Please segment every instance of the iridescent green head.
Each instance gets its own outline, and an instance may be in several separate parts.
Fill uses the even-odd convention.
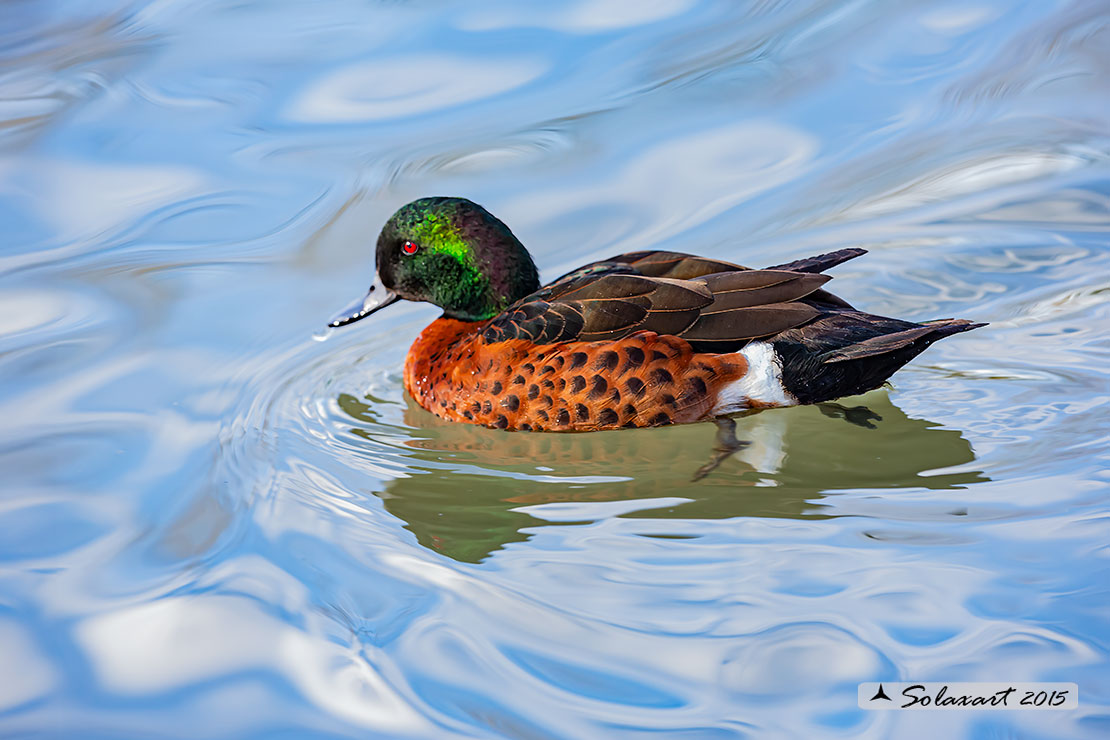
[[[480,206],[464,198],[432,197],[418,200],[401,207],[384,225],[377,241],[377,279],[365,299],[330,325],[339,326],[356,321],[398,299],[430,302],[443,308],[445,316],[468,321],[484,320],[495,316],[512,303],[539,288],[538,274],[530,255],[506,225]]]

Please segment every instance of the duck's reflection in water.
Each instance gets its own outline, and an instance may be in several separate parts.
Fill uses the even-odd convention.
[[[702,481],[692,481],[694,473],[712,454],[716,432],[712,423],[579,434],[514,433],[443,421],[410,403],[404,419],[420,437],[405,442],[415,453],[411,466],[428,473],[389,481],[381,495],[387,510],[404,521],[423,545],[461,561],[476,562],[504,545],[529,539],[522,529],[551,523],[517,509],[539,504],[669,498],[690,499],[643,513],[655,518],[716,519],[742,516],[820,518],[831,514],[815,502],[841,489],[948,489],[988,480],[981,472],[966,470],[922,476],[923,472],[964,465],[976,459],[971,446],[958,431],[942,429],[937,422],[907,417],[882,389],[838,406],[773,409],[737,419],[737,438],[750,442]],[[338,403],[351,417],[366,419],[370,407],[347,394]],[[356,435],[374,438],[373,429],[354,428]]]

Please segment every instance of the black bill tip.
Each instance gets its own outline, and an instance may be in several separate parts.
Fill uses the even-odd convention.
[[[327,324],[329,328],[338,328],[356,322],[377,311],[399,300],[400,296],[387,288],[381,283],[380,278],[376,278],[365,297],[356,302],[340,313]]]

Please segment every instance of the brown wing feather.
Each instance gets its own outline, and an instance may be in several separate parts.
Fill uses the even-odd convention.
[[[701,309],[713,302],[713,294],[703,285],[684,281],[628,275],[613,275],[604,277],[561,298],[572,297],[571,304],[581,304],[584,323],[580,338],[586,342],[627,335],[633,330],[645,330],[663,334],[674,334],[684,329],[696,320]],[[616,314],[626,320],[618,327]],[[626,308],[624,304],[635,307],[638,311]]]
[[[646,276],[687,280],[719,272],[728,272],[749,269],[736,264],[688,254],[660,251],[647,251],[622,254],[611,258],[605,262],[626,264],[632,267],[639,273]]]
[[[582,335],[591,334],[622,334],[642,324],[648,313],[649,305],[646,301],[596,298],[586,301],[574,301],[568,304],[578,310],[583,320]]]
[[[820,315],[820,310],[806,304],[794,302],[736,309],[702,314],[694,324],[679,334],[685,340],[700,343],[736,343],[746,340],[770,336],[804,324]]]
[[[704,284],[713,293],[713,304],[705,309],[705,314],[724,310],[795,301],[812,293],[829,280],[830,276],[774,270],[750,270],[741,272],[716,273],[691,282]]]
[[[786,270],[795,272],[820,273],[844,262],[866,254],[867,250],[860,248],[845,248],[839,250],[766,268],[772,270]]]

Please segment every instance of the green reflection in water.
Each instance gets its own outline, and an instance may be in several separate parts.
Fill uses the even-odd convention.
[[[524,541],[530,536],[521,529],[553,524],[516,509],[538,504],[682,497],[691,501],[623,515],[657,518],[716,519],[744,516],[824,519],[830,513],[816,502],[830,493],[845,489],[958,488],[989,479],[977,470],[922,476],[922,472],[963,465],[976,459],[970,445],[958,431],[939,428],[939,423],[907,417],[882,390],[845,402],[846,406],[863,404],[882,419],[869,429],[810,407],[769,410],[738,419],[737,437],[752,444],[731,457],[706,479],[693,483],[692,473],[708,459],[715,439],[715,426],[707,423],[660,428],[577,434],[514,433],[443,421],[410,403],[404,420],[420,438],[407,439],[413,476],[389,481],[380,495],[387,510],[404,521],[422,545],[460,561],[477,562],[508,543]],[[378,419],[373,406],[344,393],[338,397],[339,406],[353,418],[369,424],[351,430],[365,439],[378,439]]]

